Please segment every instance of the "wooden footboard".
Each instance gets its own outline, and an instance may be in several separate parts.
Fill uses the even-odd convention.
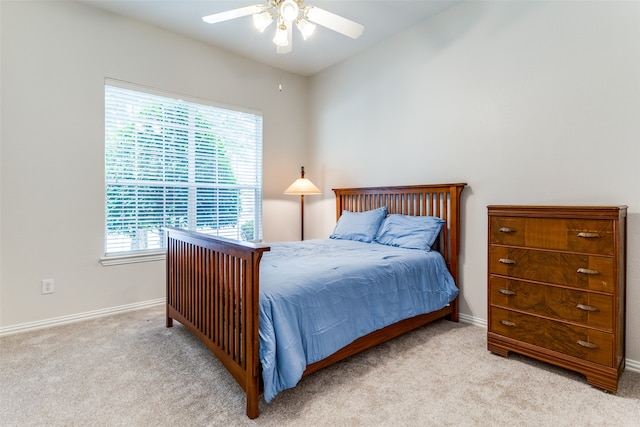
[[[270,246],[241,242],[168,227],[167,232],[167,327],[171,327],[175,319],[192,331],[215,355],[229,371],[246,393],[246,412],[249,418],[255,418],[259,415],[260,372],[259,349],[259,264],[264,252],[270,250]],[[437,216],[447,221],[436,248],[443,254],[456,283],[458,279],[458,256],[460,245],[460,196],[465,184],[444,184],[415,186],[335,189],[338,218],[343,209],[361,211],[387,206],[390,213]],[[307,366],[307,374],[436,319],[446,316],[455,321],[459,320],[457,298],[452,304],[438,311],[408,319],[369,334],[323,360]]]
[[[168,228],[166,232],[167,238],[166,278],[167,292],[167,327],[172,327],[174,318],[194,333],[215,355],[225,366],[246,393],[246,410],[248,418],[256,418],[259,413],[259,379],[260,371],[258,321],[259,311],[259,263],[263,253],[269,250],[269,246],[240,242],[177,229]]]

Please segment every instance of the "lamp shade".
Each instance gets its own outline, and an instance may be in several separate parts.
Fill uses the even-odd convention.
[[[305,178],[297,178],[284,192],[284,194],[291,195],[314,195],[321,194],[321,192],[309,179]]]
[[[283,23],[279,25],[275,35],[273,39],[273,43],[280,47],[283,47],[289,45],[287,30],[287,28]]]
[[[266,11],[261,13],[253,15],[253,19],[254,25],[258,31],[262,33],[269,26],[273,20],[273,16],[270,12]]]
[[[310,22],[304,19],[299,19],[296,24],[303,37],[304,40],[307,40],[314,32],[316,28],[316,26]]]

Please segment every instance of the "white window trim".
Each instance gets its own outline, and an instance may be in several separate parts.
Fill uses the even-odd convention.
[[[110,266],[128,264],[145,262],[156,261],[164,261],[166,258],[166,250],[159,250],[157,251],[144,251],[131,253],[106,255],[106,256],[100,258],[100,263],[104,266]]]

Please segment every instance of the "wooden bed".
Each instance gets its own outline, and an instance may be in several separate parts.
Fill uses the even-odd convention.
[[[169,227],[166,231],[167,239],[166,276],[167,294],[166,307],[167,311],[166,326],[173,327],[173,320],[177,320],[197,336],[225,366],[246,393],[246,412],[249,419],[259,416],[260,372],[258,323],[259,307],[260,260],[265,251],[270,251],[269,245],[242,242]],[[454,280],[458,283],[458,258],[460,243],[460,195],[466,183],[451,184],[335,189],[337,219],[344,209],[354,212],[371,210],[386,205],[390,214],[438,216],[447,222],[434,245],[443,255]],[[401,321],[362,337],[323,360],[307,366],[304,376],[430,322],[444,317],[458,322],[458,298],[440,310]]]

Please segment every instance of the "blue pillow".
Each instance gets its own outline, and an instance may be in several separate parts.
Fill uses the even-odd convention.
[[[359,241],[370,243],[374,239],[379,228],[387,213],[387,206],[368,211],[360,212],[343,211],[339,219],[333,232],[329,237],[333,239],[343,239]]]
[[[386,245],[429,251],[439,234],[445,222],[441,218],[430,216],[411,216],[396,214],[390,214],[382,223],[375,238],[375,242]]]

